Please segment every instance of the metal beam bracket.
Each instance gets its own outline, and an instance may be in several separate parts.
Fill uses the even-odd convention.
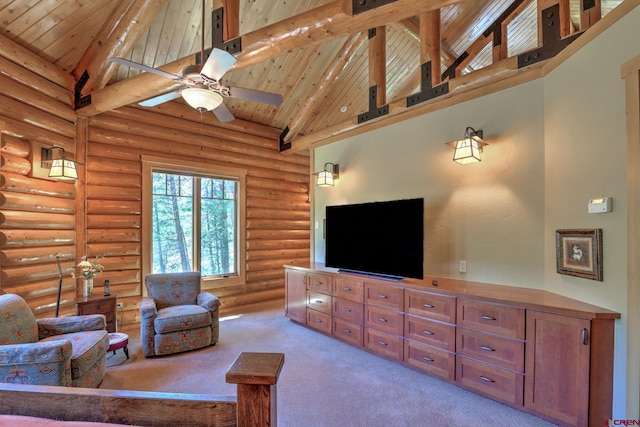
[[[406,106],[410,107],[420,103],[443,95],[449,93],[449,83],[447,82],[441,84],[434,87],[432,85],[432,62],[430,61],[421,65],[421,91],[406,98]]]
[[[285,142],[285,138],[289,132],[289,127],[287,126],[280,135],[279,140],[279,152],[282,152],[291,149],[292,144],[291,141],[287,142]]]
[[[352,0],[352,14],[355,15],[392,3],[398,0]]]
[[[81,77],[77,81],[74,88],[74,102],[75,110],[79,109],[86,106],[91,105],[91,93],[84,96],[81,96],[81,92],[84,87],[89,79],[89,73],[85,70]]]
[[[519,69],[553,57],[556,55],[583,33],[581,32],[574,34],[565,38],[561,38],[560,31],[559,3],[555,5],[543,10],[541,14],[542,30],[543,46],[533,50],[518,55],[518,67]]]
[[[233,39],[226,41],[223,40],[223,16],[224,18],[223,7],[212,11],[212,46],[226,51],[231,54],[240,53],[242,48],[241,43],[241,37],[237,37]]]
[[[373,86],[369,88],[369,111],[358,115],[357,123],[360,124],[367,121],[380,117],[389,113],[389,105],[387,104],[381,107],[377,107],[377,86]]]
[[[583,11],[586,11],[596,6],[596,4],[595,0],[584,0],[583,3]]]

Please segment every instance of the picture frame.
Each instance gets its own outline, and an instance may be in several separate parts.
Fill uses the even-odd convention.
[[[603,264],[602,229],[563,229],[561,230],[556,230],[556,255],[557,273],[569,275],[599,281],[603,281]]]

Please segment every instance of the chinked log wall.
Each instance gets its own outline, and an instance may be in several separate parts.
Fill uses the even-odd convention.
[[[284,297],[284,264],[289,260],[309,260],[310,252],[308,185],[309,181],[309,155],[283,156],[279,154],[277,134],[274,130],[241,122],[230,129],[213,126],[214,121],[206,115],[203,124],[195,110],[175,102],[150,110],[127,106],[89,119],[87,162],[87,247],[90,254],[110,254],[103,260],[113,289],[125,306],[124,323],[137,322],[141,288],[141,203],[142,197],[141,156],[149,155],[200,163],[206,166],[216,165],[241,168],[247,170],[246,225],[246,284],[210,288],[222,301],[224,310],[235,307]]]
[[[0,291],[22,295],[38,317],[53,316],[58,279],[55,255],[61,254],[64,275],[60,314],[74,314],[74,301],[80,284],[70,276],[78,256],[108,254],[101,262],[107,267],[103,277],[111,280],[112,290],[124,304],[124,324],[138,322],[138,308],[142,292],[141,262],[142,252],[141,219],[141,155],[162,156],[210,165],[214,164],[241,168],[247,171],[246,230],[246,284],[214,288],[225,309],[284,297],[284,265],[308,261],[310,244],[308,188],[309,180],[309,155],[281,156],[278,152],[278,131],[236,120],[224,128],[216,126],[215,120],[206,115],[202,123],[196,111],[177,102],[150,110],[128,107],[88,119],[76,119],[74,111],[69,107],[72,97],[68,76],[60,75],[42,77],[4,58],[0,53],[0,170]],[[79,180],[75,182],[54,181],[32,177],[33,141],[48,146],[60,146],[79,162]]]

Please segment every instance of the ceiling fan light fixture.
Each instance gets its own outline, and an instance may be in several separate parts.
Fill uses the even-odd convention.
[[[205,88],[195,88],[189,88],[182,90],[182,96],[189,105],[202,113],[213,110],[223,103],[223,97],[216,92]]]

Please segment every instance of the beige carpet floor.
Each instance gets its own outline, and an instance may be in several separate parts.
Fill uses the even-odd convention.
[[[190,393],[200,393],[235,396],[237,386],[225,383],[225,373],[240,352],[280,352],[285,354],[285,360],[277,388],[278,425],[283,427],[336,426],[362,427],[415,426],[492,426],[551,426],[545,421],[468,392],[457,387],[373,355],[296,324],[285,317],[282,304],[272,305],[260,309],[221,319],[220,340],[216,346],[186,353],[147,359],[141,354],[138,329],[124,329],[130,336],[130,360],[126,359],[122,350],[109,354],[107,375],[99,388]]]

